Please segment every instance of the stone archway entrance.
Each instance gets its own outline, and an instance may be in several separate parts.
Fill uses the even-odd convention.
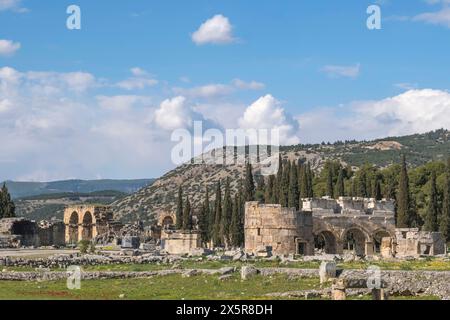
[[[91,213],[90,212],[86,212],[83,217],[81,233],[81,240],[88,240],[88,241],[92,240],[93,236],[93,218]]]
[[[381,254],[381,249],[382,239],[387,237],[391,237],[391,236],[388,232],[384,230],[381,230],[374,233],[373,237],[374,253],[379,254]]]
[[[367,254],[366,249],[366,242],[367,238],[364,232],[361,230],[357,228],[351,228],[344,232],[343,237],[344,252],[345,251],[350,251],[354,252],[357,256],[363,256]]]
[[[162,227],[165,229],[169,228],[169,227],[174,225],[174,221],[172,217],[170,216],[166,216],[162,221]]]
[[[315,248],[315,249],[322,250],[327,254],[338,254],[337,238],[335,236],[331,231],[321,231],[314,236]]]
[[[79,216],[77,212],[75,210],[71,215],[69,220],[68,231],[69,243],[72,244],[76,244],[78,243],[79,235],[79,226],[78,228],[79,220]]]

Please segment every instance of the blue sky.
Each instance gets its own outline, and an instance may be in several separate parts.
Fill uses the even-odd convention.
[[[0,81],[0,130],[22,145],[7,147],[0,159],[0,179],[47,180],[66,178],[132,178],[158,176],[171,168],[170,157],[170,132],[178,125],[190,127],[189,120],[201,118],[220,128],[234,127],[273,126],[287,127],[285,143],[318,142],[325,140],[373,138],[436,129],[447,124],[450,105],[447,91],[450,86],[449,68],[450,38],[450,0],[308,1],[291,0],[155,1],[140,0],[128,1],[85,0],[61,1],[0,0],[0,42],[0,66]],[[374,3],[381,7],[382,30],[368,30],[366,8]],[[74,3],[81,8],[81,30],[68,30],[66,8]],[[230,29],[220,34],[209,34],[208,21]],[[90,162],[78,156],[86,149],[97,160]],[[281,110],[281,117],[266,121],[267,115]],[[126,151],[128,156],[116,156],[120,150]],[[148,149],[162,150],[158,155]],[[61,152],[65,146],[74,150]]]

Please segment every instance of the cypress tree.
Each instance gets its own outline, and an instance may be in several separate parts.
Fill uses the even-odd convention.
[[[331,162],[328,162],[327,179],[327,193],[326,195],[332,198],[334,198],[334,194],[333,175],[333,170]]]
[[[344,171],[342,167],[339,169],[339,173],[336,188],[336,196],[339,197],[344,197],[345,195],[344,175]]]
[[[310,163],[308,163],[307,170],[307,174],[308,194],[308,198],[314,198],[313,181],[313,171],[312,171]]]
[[[362,168],[359,173],[358,178],[358,186],[357,193],[358,197],[366,198],[368,197],[367,186],[367,177],[366,172],[364,168]]]
[[[213,230],[212,234],[212,238],[214,246],[218,247],[222,244],[220,236],[220,230],[221,218],[222,206],[221,202],[222,200],[221,191],[221,187],[220,180],[217,184],[216,189],[215,201],[214,218],[215,216]]]
[[[299,198],[300,198],[298,186],[297,167],[294,162],[291,167],[290,170],[289,182],[288,197],[288,207],[291,208],[296,208],[296,210],[299,210]]]
[[[182,188],[180,184],[178,192],[178,198],[176,216],[176,228],[177,230],[181,230],[183,227],[183,205],[182,192]]]
[[[220,229],[220,235],[219,235],[223,244],[227,245],[231,242],[229,242],[230,238],[229,236],[231,219],[232,217],[232,201],[230,193],[230,185],[229,178],[227,178],[226,182],[224,199],[222,207],[222,211]]]
[[[265,191],[265,203],[268,204],[272,204],[273,191],[275,178],[272,174],[271,176],[269,176]]]
[[[288,162],[283,166],[283,170],[282,181],[280,189],[280,196],[279,194],[280,199],[280,203],[282,207],[288,207],[289,185],[290,170],[291,166],[290,167],[290,162]]]
[[[192,216],[191,207],[189,199],[189,197],[187,197],[186,203],[183,214],[183,224],[182,228],[184,231],[188,231],[192,230]]]
[[[372,197],[376,200],[378,201],[382,200],[383,196],[382,197],[381,185],[381,181],[379,177],[376,177],[375,182],[375,184],[373,188],[373,193]]]
[[[449,240],[450,242],[450,157],[447,162],[447,166],[445,176],[444,186],[443,205],[440,221],[439,227],[439,231],[444,235],[448,242]]]
[[[301,165],[301,170],[300,168],[301,175],[300,182],[301,180],[300,187],[300,197],[303,199],[305,199],[309,197],[308,182],[308,176],[307,169],[305,165]]]
[[[209,242],[210,238],[210,216],[209,199],[208,188],[206,188],[206,195],[205,200],[202,206],[201,205],[201,209],[199,217],[199,227],[201,235],[202,242],[203,244],[207,244]]]
[[[244,189],[245,195],[245,200],[246,202],[255,200],[255,186],[253,177],[252,166],[250,163],[247,163],[246,168],[245,187],[245,191]]]
[[[425,219],[425,223],[423,229],[426,231],[434,232],[438,230],[438,222],[437,220],[439,215],[437,187],[436,182],[436,173],[437,172],[433,171],[431,176],[431,180],[429,200],[427,211]]]
[[[230,231],[230,235],[231,245],[235,247],[239,247],[241,244],[241,230],[240,203],[239,196],[237,193],[234,198],[232,209],[232,214]]]
[[[409,180],[405,156],[403,156],[402,159],[401,169],[399,181],[399,186],[397,200],[397,228],[408,228],[411,224],[410,212],[410,208],[411,198],[409,188]]]

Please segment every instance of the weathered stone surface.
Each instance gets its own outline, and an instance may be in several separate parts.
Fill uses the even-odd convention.
[[[337,269],[336,264],[335,262],[322,262],[321,266],[320,264],[319,272],[320,280],[321,284],[326,282],[330,280],[331,279],[336,278],[336,273]]]
[[[241,279],[243,280],[247,280],[254,276],[258,274],[258,271],[255,267],[251,266],[243,266],[241,269]]]

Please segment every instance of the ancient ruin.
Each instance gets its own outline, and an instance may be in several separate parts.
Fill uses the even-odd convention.
[[[290,254],[313,255],[318,252],[329,254],[343,254],[345,250],[353,252],[358,256],[371,256],[377,254],[388,257],[393,257],[427,255],[437,255],[446,253],[445,242],[441,233],[420,232],[416,229],[396,229],[394,202],[387,200],[377,201],[369,199],[342,197],[336,200],[328,198],[314,199],[303,199],[302,210],[298,211],[293,209],[283,208],[279,205],[264,205],[257,202],[250,202],[246,204],[245,215],[245,252],[257,254],[266,252],[270,255],[286,255]]]

